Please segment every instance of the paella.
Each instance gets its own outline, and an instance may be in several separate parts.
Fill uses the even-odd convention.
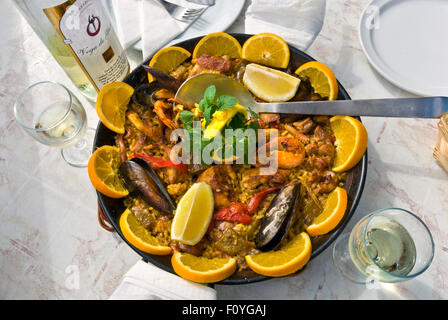
[[[176,272],[185,278],[200,282],[217,282],[235,272],[251,269],[260,274],[274,276],[294,273],[306,264],[311,254],[309,237],[318,236],[333,230],[342,218],[347,206],[347,195],[344,189],[346,171],[351,168],[340,164],[340,141],[341,121],[350,121],[358,130],[365,129],[357,120],[326,116],[309,116],[257,113],[243,106],[232,96],[217,96],[213,84],[205,90],[202,99],[188,105],[175,98],[176,91],[185,80],[202,73],[220,73],[247,85],[258,102],[270,101],[259,95],[246,80],[248,66],[255,63],[267,69],[280,70],[296,84],[291,101],[335,99],[334,92],[328,94],[317,87],[312,74],[281,68],[263,60],[249,61],[244,55],[224,54],[211,51],[196,54],[196,48],[192,58],[186,52],[183,59],[168,70],[157,69],[155,64],[149,69],[149,82],[134,88],[127,88],[129,92],[121,108],[122,130],[116,130],[114,151],[116,160],[113,165],[114,178],[124,191],[115,197],[123,197],[126,209],[120,220],[120,226],[126,238],[151,245],[137,247],[152,254],[173,255],[173,265]],[[218,277],[192,278],[178,264],[188,265],[190,259],[201,259],[203,265],[219,264],[230,267]],[[349,161],[352,168],[361,158],[367,145],[366,132],[361,138],[363,146],[357,146],[356,156]],[[179,225],[192,225],[196,237],[187,237],[174,230]],[[89,172],[93,185],[101,192],[95,183],[94,154]],[[281,265],[280,259],[287,259],[281,272],[270,272]],[[262,161],[262,155],[275,163],[273,170],[264,170],[273,163]],[[244,134],[223,136],[230,129]],[[99,111],[100,119],[107,123],[106,116]],[[195,262],[190,262],[190,269],[194,269]],[[205,190],[201,198],[199,188]],[[292,256],[287,258],[275,253]],[[287,265],[296,258],[296,263]],[[195,158],[199,151],[200,159]]]

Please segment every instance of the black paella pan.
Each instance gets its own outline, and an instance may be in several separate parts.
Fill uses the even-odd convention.
[[[312,243],[313,251],[311,256],[311,260],[322,252],[338,237],[353,215],[360,200],[366,179],[367,167],[367,151],[361,161],[353,168],[347,172],[344,188],[347,192],[348,196],[348,203],[346,212],[344,217],[336,228],[329,233],[318,237],[312,238]],[[175,273],[171,265],[170,260],[171,256],[159,256],[148,254],[137,249],[128,242],[124,237],[119,227],[119,220],[120,216],[125,209],[122,199],[111,199],[97,192],[100,207],[108,219],[115,230],[128,245],[135,251],[146,261],[151,263],[168,272]],[[220,282],[220,284],[243,284],[256,282],[270,279],[270,277],[262,276],[250,270],[246,270],[243,272],[237,272],[230,277]],[[96,131],[93,149],[95,150],[104,145],[115,145],[115,133],[106,128],[100,121]],[[290,46],[290,62],[289,69],[294,70],[304,63],[315,59],[295,48]],[[124,81],[135,88],[141,84],[147,83],[147,75],[142,66],[138,66]],[[182,47],[191,52],[202,37],[198,37],[184,41],[174,45]],[[349,100],[350,96],[339,82],[339,100]],[[251,35],[243,34],[232,34],[242,45]],[[143,63],[148,64],[151,58]]]

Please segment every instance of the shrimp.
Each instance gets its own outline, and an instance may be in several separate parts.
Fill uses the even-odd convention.
[[[169,119],[165,113],[165,111],[173,107],[169,104],[161,100],[157,100],[154,105],[154,111],[162,122],[170,129],[174,129],[178,128],[177,124],[170,119]]]
[[[162,138],[163,134],[162,126],[161,125],[157,125],[157,123],[150,123],[149,119],[147,118],[146,117],[143,121],[137,113],[133,111],[129,111],[127,115],[128,120],[135,126],[138,131],[142,132],[153,141],[157,142],[158,141]]]
[[[283,169],[292,169],[297,167],[301,165],[305,159],[305,149],[303,144],[298,139],[290,137],[279,137],[276,139],[271,141],[266,145],[269,147],[272,145],[273,141],[277,140],[278,146],[278,150],[271,150],[271,153],[277,153],[278,157],[278,166]]]

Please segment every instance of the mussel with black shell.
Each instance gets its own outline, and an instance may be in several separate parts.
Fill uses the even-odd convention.
[[[262,251],[267,251],[274,250],[280,243],[286,235],[293,219],[293,216],[296,210],[300,200],[300,182],[297,179],[284,186],[270,204],[261,222],[260,228],[255,240],[256,247]]]
[[[163,183],[159,178],[157,174],[154,170],[145,160],[139,158],[135,158],[124,162],[120,165],[119,171],[120,175],[123,179],[128,189],[132,192],[138,192],[147,203],[163,213],[173,216],[176,206],[173,200],[172,200]]]
[[[156,100],[154,96],[155,93],[160,90],[164,88],[163,87],[160,83],[156,82],[151,82],[153,83],[145,83],[137,87],[134,92],[132,98],[131,98],[133,103],[139,106],[144,107],[153,106]]]
[[[174,92],[176,92],[182,84],[182,82],[171,76],[157,69],[144,65],[142,65],[145,71],[146,71],[166,88],[171,90]]]

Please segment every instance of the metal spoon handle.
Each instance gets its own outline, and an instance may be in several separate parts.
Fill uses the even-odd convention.
[[[392,117],[415,118],[438,118],[443,114],[448,112],[448,97],[423,97],[419,98],[378,99],[352,100],[316,101],[273,103],[257,103],[254,108],[256,112],[297,114],[332,115],[367,116],[376,117]]]

